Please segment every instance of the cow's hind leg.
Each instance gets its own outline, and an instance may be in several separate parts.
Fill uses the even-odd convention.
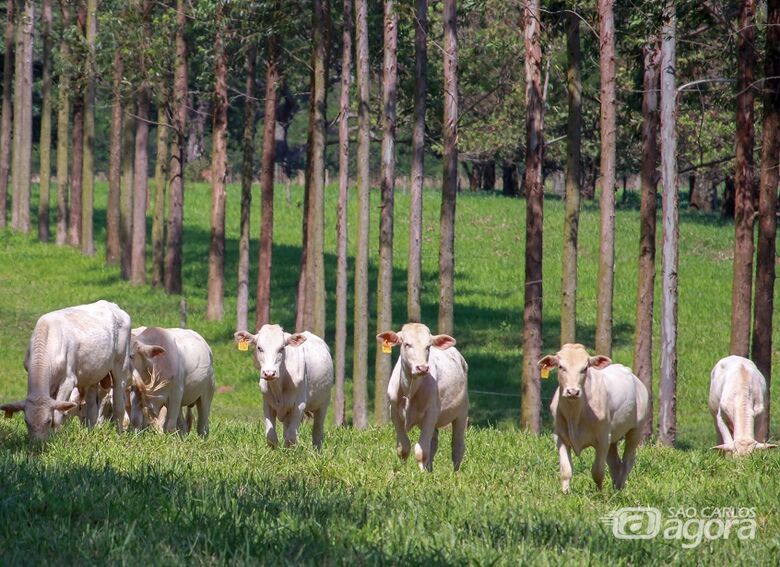
[[[615,488],[619,490],[623,488],[627,478],[633,466],[635,459],[636,451],[642,439],[642,432],[641,427],[637,427],[626,433],[621,476],[620,474],[619,483],[615,481]],[[613,483],[615,480],[613,476]]]
[[[210,393],[200,397],[196,403],[198,412],[198,424],[197,422],[198,434],[202,437],[206,437],[209,432],[209,426],[210,408],[212,401],[212,394]]]
[[[304,415],[305,403],[299,402],[288,412],[283,421],[283,434],[285,442],[285,447],[290,447],[296,444],[300,425]]]
[[[468,418],[464,416],[454,420],[452,426],[452,452],[453,470],[458,472],[463,459],[465,451],[465,433],[468,422]]]
[[[436,417],[430,410],[425,416],[420,427],[421,432],[419,440],[415,447],[415,458],[421,470],[432,471],[432,460],[430,459],[431,447],[431,443],[436,429],[435,427]]]
[[[593,480],[596,484],[598,489],[601,490],[603,486],[603,482],[605,471],[606,460],[609,447],[607,439],[600,439],[596,444],[594,448],[596,453],[595,456],[591,471]]]
[[[324,437],[324,425],[327,413],[327,406],[316,409],[313,415],[313,421],[312,440],[314,448],[318,451],[320,451]]]
[[[428,472],[432,472],[433,466],[433,461],[436,453],[438,449],[438,443],[439,433],[438,429],[434,428],[431,438],[430,450],[426,464],[426,469]]]
[[[618,484],[622,474],[622,466],[623,464],[620,459],[618,451],[618,441],[610,444],[606,459],[609,467],[612,480],[615,488],[618,488]]]

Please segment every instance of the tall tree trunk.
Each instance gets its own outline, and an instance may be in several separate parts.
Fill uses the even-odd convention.
[[[9,183],[13,102],[12,95],[13,83],[15,42],[14,41],[14,12],[15,0],[7,0],[6,21],[4,32],[4,53],[3,72],[2,117],[0,124],[0,229],[5,228],[7,223],[8,181]]]
[[[30,204],[32,136],[32,75],[33,53],[34,2],[30,0],[17,0],[16,12],[17,16],[16,70],[14,96],[14,120],[13,135],[14,139],[12,176],[13,181],[14,197],[12,204],[12,227],[27,234],[30,230]]]
[[[256,107],[255,94],[256,56],[257,50],[255,45],[251,45],[247,51],[246,60],[246,76],[243,142],[243,155],[241,181],[242,185],[241,198],[239,249],[237,285],[237,313],[236,330],[248,331],[249,276],[250,230],[251,203],[254,168],[253,158],[254,154]]]
[[[458,161],[457,130],[458,115],[457,24],[456,0],[445,0],[443,15],[444,39],[444,86],[443,149],[443,172],[440,223],[439,276],[439,299],[438,332],[452,335],[454,331],[455,216],[458,185],[457,165]]]
[[[165,201],[169,162],[168,156],[169,144],[169,131],[166,107],[167,107],[167,96],[165,92],[158,103],[157,150],[155,165],[155,191],[154,195],[151,238],[152,244],[152,286],[159,287],[164,284]]]
[[[118,47],[114,52],[113,67],[111,125],[109,147],[109,191],[106,218],[106,259],[108,264],[116,264],[120,261],[123,239],[120,230],[120,205],[122,162],[122,117],[123,109],[121,87],[124,71],[124,66],[121,51]]]
[[[412,141],[411,188],[409,228],[409,244],[407,286],[407,317],[410,322],[420,322],[422,318],[420,301],[421,289],[421,257],[425,140],[425,126],[427,79],[428,0],[416,0],[415,41],[415,78],[414,101],[414,117]]]
[[[43,0],[42,4],[41,21],[43,52],[42,57],[41,108],[39,154],[40,158],[39,167],[40,185],[38,215],[38,236],[40,241],[48,242],[50,238],[49,216],[50,200],[51,160],[51,141],[52,83],[52,58],[51,53],[52,13],[51,0]]]
[[[581,171],[582,92],[580,39],[579,26],[579,15],[570,12],[567,16],[567,79],[568,101],[567,142],[567,156],[565,186],[565,205],[561,308],[560,344],[574,343],[576,339],[576,303],[578,231],[580,213]]]
[[[742,0],[739,18],[737,43],[738,57],[735,178],[735,235],[733,269],[730,353],[734,355],[748,357],[750,336],[755,212],[753,160],[754,142],[754,78],[756,29],[755,24],[755,0]]]
[[[678,280],[678,193],[677,180],[676,89],[675,81],[676,59],[676,29],[675,0],[667,0],[664,7],[664,21],[662,29],[661,58],[661,164],[663,191],[662,213],[663,217],[663,239],[661,317],[661,354],[659,428],[659,441],[666,445],[673,446],[676,438],[677,330]]]
[[[653,433],[653,370],[652,346],[653,340],[653,322],[656,236],[656,207],[658,147],[657,134],[659,124],[658,105],[660,45],[655,37],[650,44],[644,46],[643,52],[644,57],[642,147],[639,266],[634,359],[634,372],[647,388],[650,395],[648,399],[649,417],[644,426],[643,435],[646,440]]]
[[[541,359],[542,339],[542,299],[543,211],[543,190],[542,175],[543,153],[543,124],[544,112],[542,96],[541,70],[542,62],[539,0],[526,0],[524,10],[526,98],[527,103],[525,184],[527,201],[526,206],[525,282],[524,289],[522,400],[521,426],[536,433],[540,432],[540,370],[537,362]]]
[[[195,108],[194,112],[188,114],[186,141],[187,141],[185,163],[191,163],[203,157],[205,152],[205,134],[207,118],[210,112],[210,106],[209,102],[204,95],[199,94],[192,97],[194,100],[187,108]]]
[[[182,239],[183,217],[184,173],[186,142],[185,138],[187,119],[188,89],[185,28],[187,3],[183,0],[176,0],[176,14],[175,61],[173,95],[173,121],[174,133],[170,167],[170,193],[168,225],[164,276],[166,293],[182,293]]]
[[[368,8],[368,0],[356,0],[356,73],[358,109],[357,162],[357,230],[356,239],[357,247],[355,263],[353,346],[353,426],[360,431],[368,426],[367,414],[368,336],[369,307],[368,276],[370,209],[370,171],[369,167],[370,147],[370,93],[369,86],[370,78],[367,16]]]
[[[95,126],[95,100],[96,78],[95,44],[97,31],[97,0],[87,0],[86,27],[87,66],[86,89],[84,95],[84,133],[83,162],[82,226],[81,249],[84,255],[91,256],[95,254],[95,248],[93,234],[94,184],[94,148]]]
[[[224,6],[221,2],[217,4],[216,26],[217,30],[214,46],[215,68],[215,93],[213,102],[212,151],[211,171],[212,175],[211,228],[208,264],[208,295],[207,320],[222,320],[224,312],[225,224],[227,157],[227,114],[228,110],[227,87],[227,52],[224,42],[223,33],[225,22]]]
[[[377,335],[392,328],[393,232],[394,191],[396,159],[395,152],[397,86],[397,14],[394,0],[384,0],[384,6],[383,121],[383,135],[381,153],[381,204],[379,242],[379,261],[377,291]],[[385,424],[389,417],[389,408],[387,400],[387,387],[391,371],[391,357],[376,349],[374,417],[377,424]]]
[[[763,134],[760,179],[757,264],[756,269],[754,321],[752,351],[752,358],[766,379],[768,392],[771,393],[772,364],[773,300],[774,295],[776,251],[776,228],[778,169],[780,165],[780,0],[767,0],[767,33],[765,63],[766,81],[763,86]],[[765,402],[765,419],[757,425],[757,439],[765,443],[770,429],[770,404],[771,396],[767,395]]]
[[[75,99],[73,105],[73,123],[71,147],[71,163],[70,168],[71,172],[70,203],[68,227],[68,244],[74,247],[80,247],[82,216],[83,145],[84,129],[84,117],[83,98],[79,92],[74,93]]]
[[[58,79],[57,150],[56,166],[57,184],[57,211],[56,244],[61,245],[66,244],[68,233],[69,210],[68,205],[68,180],[68,149],[70,110],[70,77],[68,71],[62,71]],[[70,58],[69,42],[66,33],[70,26],[70,13],[68,1],[60,0],[61,14],[61,31],[59,43],[59,57],[64,62],[68,62]]]
[[[134,180],[132,224],[132,242],[130,282],[137,285],[146,283],[146,207],[148,188],[148,139],[149,129],[150,95],[148,83],[144,81],[138,91],[137,118],[134,145]]]
[[[337,214],[337,268],[336,285],[335,382],[336,388],[334,414],[334,421],[337,426],[345,425],[346,414],[344,389],[346,365],[347,318],[348,270],[348,202],[349,180],[349,115],[352,33],[352,0],[343,0],[343,11],[341,82],[339,125],[339,194]]]
[[[258,269],[256,324],[257,329],[270,322],[271,282],[273,235],[273,213],[275,157],[276,143],[276,110],[279,85],[281,81],[279,62],[279,46],[280,40],[277,35],[272,35],[267,41],[267,60],[265,106],[263,137],[263,149],[261,169],[261,218]]]
[[[598,0],[600,44],[601,108],[600,128],[601,136],[601,199],[600,203],[601,217],[600,246],[598,278],[598,294],[595,347],[597,353],[611,357],[612,346],[613,300],[615,217],[616,120],[616,100],[614,14],[613,8],[614,0]]]
[[[124,116],[122,135],[122,170],[120,202],[120,225],[121,255],[120,272],[123,279],[129,280],[131,272],[133,227],[134,196],[135,186],[134,173],[135,151],[135,139],[136,121],[134,115],[136,111],[131,104]]]

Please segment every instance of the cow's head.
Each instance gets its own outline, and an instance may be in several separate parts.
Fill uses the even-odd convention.
[[[150,379],[154,371],[154,359],[162,355],[167,351],[161,346],[144,342],[141,337],[133,336],[131,340],[130,355],[133,368],[145,382]]]
[[[254,346],[254,359],[255,365],[260,372],[261,378],[267,381],[273,381],[281,375],[284,363],[285,347],[298,347],[306,341],[306,335],[299,333],[292,334],[284,332],[280,325],[265,325],[254,335],[245,331],[237,331],[234,336],[236,341],[246,341]]]
[[[399,332],[387,331],[377,335],[377,339],[382,341],[384,345],[401,346],[400,359],[405,373],[414,377],[421,377],[427,374],[429,370],[429,356],[431,347],[445,350],[457,344],[454,338],[446,334],[432,335],[429,328],[425,324],[415,323],[406,323]]]
[[[582,344],[567,344],[562,345],[560,352],[554,355],[548,355],[541,359],[538,363],[541,368],[558,368],[558,379],[561,398],[576,399],[581,397],[584,385],[589,368],[602,369],[613,363],[610,358],[602,355],[590,357]]]
[[[745,456],[756,450],[773,449],[779,446],[775,444],[758,442],[753,439],[739,439],[730,444],[725,443],[714,447],[712,449],[721,451],[728,456],[732,456],[736,457]]]
[[[52,429],[56,426],[54,412],[66,412],[79,406],[76,402],[55,400],[46,394],[27,398],[19,401],[0,405],[0,411],[4,412],[6,418],[11,418],[15,412],[24,412],[24,417],[30,439],[34,441],[45,441]]]

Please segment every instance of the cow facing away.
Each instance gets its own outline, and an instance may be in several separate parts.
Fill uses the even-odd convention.
[[[202,436],[207,435],[211,403],[216,389],[214,376],[212,351],[204,339],[195,331],[177,328],[166,329],[157,327],[145,327],[140,332],[133,330],[131,350],[134,370],[133,381],[131,388],[131,404],[130,421],[135,428],[139,429],[161,418],[163,408],[166,408],[163,428],[164,432],[188,431],[190,418],[185,421],[184,408],[198,407],[198,433]]]
[[[767,389],[766,380],[753,362],[743,357],[732,355],[718,361],[711,372],[709,399],[709,408],[715,421],[718,444],[714,449],[721,450],[730,455],[742,456],[758,449],[774,448],[778,445],[765,443],[767,434],[765,430]],[[761,429],[756,433],[757,426]]]
[[[327,344],[319,337],[309,332],[291,334],[286,332],[278,325],[265,325],[254,335],[245,331],[235,332],[236,341],[247,341],[254,346],[254,363],[260,374],[259,386],[263,397],[263,407],[266,440],[272,448],[278,445],[276,422],[277,418],[282,422],[285,447],[297,443],[298,430],[305,413],[313,417],[313,446],[320,451],[324,435],[324,426],[333,380],[333,364]]]
[[[64,412],[77,407],[80,399],[79,390],[88,391],[110,375],[113,384],[114,407],[124,407],[125,386],[131,373],[129,353],[131,323],[129,315],[115,304],[102,300],[95,303],[61,309],[41,316],[37,322],[29,343],[24,365],[28,373],[28,393],[26,399],[0,406],[8,418],[16,411],[23,411],[30,438],[34,440],[46,440],[51,429],[61,425]],[[123,428],[122,419],[115,420],[119,431]],[[87,417],[88,425],[94,425],[94,421]]]
[[[467,387],[468,365],[455,346],[456,340],[448,335],[432,335],[428,326],[416,323],[406,323],[399,332],[387,331],[376,337],[387,345],[400,347],[400,356],[392,372],[388,386],[388,393],[392,421],[396,430],[397,454],[404,461],[412,450],[408,432],[415,426],[420,426],[420,438],[414,449],[416,461],[422,470],[432,471],[434,457],[438,447],[438,429],[452,423],[452,457],[454,471],[459,469],[465,450],[465,432],[468,421],[469,400]]]
[[[637,447],[641,441],[643,425],[648,416],[648,392],[643,383],[625,366],[612,363],[610,358],[600,355],[591,357],[581,344],[564,344],[558,354],[545,356],[538,362],[541,368],[558,368],[558,387],[555,392],[550,408],[555,420],[555,438],[559,456],[562,491],[569,492],[572,475],[571,449],[578,455],[584,448],[593,447],[597,453],[592,468],[592,476],[598,488],[602,488],[606,462],[608,463],[614,487],[622,490],[634,462]],[[618,453],[618,442],[625,437],[625,444],[622,461]]]

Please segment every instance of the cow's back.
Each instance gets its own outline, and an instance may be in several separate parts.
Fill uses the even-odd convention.
[[[304,361],[307,386],[307,400],[306,411],[313,411],[328,405],[333,381],[333,364],[329,349],[326,343],[318,336],[307,331],[303,333],[307,339],[297,348],[302,349]]]
[[[168,329],[174,339],[178,349],[182,369],[184,376],[184,395],[182,405],[190,405],[207,392],[211,393],[215,388],[213,365],[213,354],[208,344],[203,337],[194,331],[187,329]]]
[[[458,350],[454,346],[443,350],[432,346],[429,357],[429,372],[435,379],[437,384],[440,406],[440,415],[436,426],[441,427],[450,423],[457,417],[465,417],[468,412],[468,393],[467,380],[468,366],[465,360]]]

